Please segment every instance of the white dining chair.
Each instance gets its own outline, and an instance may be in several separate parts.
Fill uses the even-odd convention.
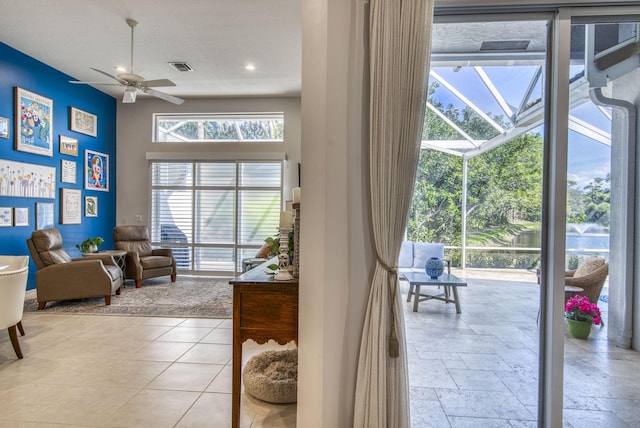
[[[0,267],[5,266],[0,272],[0,329],[7,328],[13,348],[18,358],[22,360],[23,356],[18,340],[17,330],[19,330],[21,335],[25,335],[21,322],[23,314],[25,293],[28,274],[29,260],[29,256],[0,256]]]

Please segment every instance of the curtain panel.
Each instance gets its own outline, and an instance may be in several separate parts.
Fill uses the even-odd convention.
[[[354,427],[372,428],[378,427],[397,428],[409,427],[409,412],[406,343],[401,299],[398,287],[397,261],[406,225],[414,184],[422,132],[429,62],[431,31],[433,16],[433,0],[370,0],[369,27],[369,52],[370,96],[369,121],[370,181],[372,224],[377,261],[370,289],[361,342],[357,375],[354,420]]]

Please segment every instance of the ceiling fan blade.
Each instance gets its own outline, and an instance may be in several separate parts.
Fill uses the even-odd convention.
[[[124,81],[115,76],[101,70],[95,68],[89,67],[93,70],[104,75],[113,79],[121,84],[126,85],[126,81]]]
[[[158,79],[156,80],[147,80],[140,82],[140,86],[147,87],[161,87],[176,86],[175,83],[168,79]]]
[[[145,93],[164,100],[175,104],[177,105],[181,105],[185,101],[182,99],[165,93],[149,88],[144,87],[140,89]]]
[[[96,82],[76,81],[69,81],[69,83],[74,84],[79,84],[96,85],[115,86],[121,86],[121,84],[115,83]]]

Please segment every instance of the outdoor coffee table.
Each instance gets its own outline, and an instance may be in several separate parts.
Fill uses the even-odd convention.
[[[467,283],[454,275],[450,274],[444,274],[439,277],[434,279],[425,273],[413,272],[405,272],[402,276],[409,282],[410,286],[415,286],[413,311],[417,313],[419,301],[429,300],[439,300],[448,303],[455,303],[456,313],[461,314],[460,300],[458,294],[457,287],[466,287]],[[421,294],[420,290],[421,286],[443,286],[443,293],[435,295],[425,294]],[[450,289],[453,296],[453,299],[450,298]]]

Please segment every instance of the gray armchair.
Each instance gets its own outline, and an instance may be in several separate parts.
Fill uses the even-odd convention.
[[[44,309],[47,302],[104,296],[105,305],[110,305],[112,294],[120,295],[123,279],[123,274],[110,255],[106,255],[89,258],[71,258],[62,247],[63,241],[60,232],[54,228],[35,230],[27,240],[27,244],[32,258],[37,268],[36,275],[36,286],[38,305],[39,310]]]
[[[129,225],[125,226],[116,226],[113,231],[113,240],[116,249],[127,251],[125,279],[135,279],[136,288],[140,288],[142,284],[142,280],[150,278],[170,275],[172,283],[176,281],[177,265],[171,249],[163,248],[157,249],[153,249],[151,245],[147,226]]]

